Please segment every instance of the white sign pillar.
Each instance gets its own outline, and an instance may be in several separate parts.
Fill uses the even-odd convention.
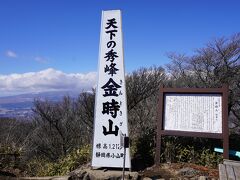
[[[98,81],[96,92],[95,107],[93,148],[92,159],[92,167],[116,167],[121,168],[123,167],[124,153],[124,148],[120,144],[120,137],[122,133],[128,136],[127,108],[124,67],[123,52],[122,31],[121,10],[113,10],[111,11],[103,11],[102,14],[101,29],[99,54]],[[129,149],[126,150],[126,162],[125,167],[130,169],[130,156]]]

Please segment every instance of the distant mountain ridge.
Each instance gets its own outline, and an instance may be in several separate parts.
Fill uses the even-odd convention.
[[[73,98],[77,98],[80,93],[81,92],[69,91],[51,91],[51,92],[31,93],[18,95],[10,96],[0,97],[0,117],[26,117],[30,115],[31,114],[31,110],[33,106],[34,99],[39,99],[53,101],[58,102],[56,101],[61,101],[63,97],[67,95]]]

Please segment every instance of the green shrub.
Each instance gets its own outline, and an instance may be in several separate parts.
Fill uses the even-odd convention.
[[[218,154],[215,152],[213,152],[209,149],[203,149],[199,154],[199,158],[197,162],[197,164],[209,167],[217,167],[218,165],[218,164],[222,163],[223,159],[223,156],[219,154]]]
[[[17,145],[12,144],[8,145],[4,145],[0,144],[0,168],[12,168],[12,167],[16,168],[18,166],[19,162],[19,158],[22,154],[22,148],[15,146]]]
[[[222,155],[218,154],[217,153],[212,151],[209,149],[203,149],[197,150],[192,146],[188,146],[184,147],[180,145],[174,145],[176,146],[170,145],[168,144],[170,143],[166,143],[166,149],[162,155],[161,158],[166,161],[169,162],[181,162],[194,163],[196,164],[205,166],[215,168],[217,167],[219,163],[221,163],[223,159]],[[175,150],[174,148],[175,146]]]
[[[81,165],[86,163],[90,161],[91,153],[91,149],[90,145],[86,145],[82,147],[74,150],[65,157],[64,157],[60,159],[56,162],[51,162],[47,160],[38,158],[33,160],[27,164],[28,174],[34,176],[47,176],[64,175],[77,168]]]
[[[222,155],[218,154],[217,153],[212,151],[211,148],[199,148],[199,144],[198,144],[194,141],[193,140],[192,145],[186,145],[187,142],[189,142],[189,139],[184,138],[172,137],[164,137],[163,140],[163,152],[161,155],[161,162],[182,162],[193,163],[204,166],[216,168],[217,167],[219,163],[221,163],[223,159]]]
[[[84,146],[80,149],[73,150],[72,152],[62,159],[61,159],[59,163],[60,165],[61,173],[64,174],[65,174],[77,168],[77,167],[90,161],[91,155],[91,149],[90,145],[85,145],[87,146]]]
[[[195,163],[197,158],[198,158],[198,154],[195,150],[193,146],[189,146],[183,147],[184,146],[179,146],[176,157],[178,162],[182,162]]]
[[[26,168],[26,173],[30,176],[45,176],[49,175],[49,172],[52,172],[52,167],[53,163],[50,163],[48,160],[40,158],[35,158],[33,159],[29,162],[27,163]]]
[[[130,149],[133,148],[131,151],[132,154],[131,154],[134,159],[138,159],[143,165],[143,167],[148,167],[153,165],[154,164],[155,146],[154,141],[155,135],[155,131],[152,129],[146,129],[144,133],[143,133],[141,137],[140,137],[132,143],[134,145],[130,147]]]
[[[176,153],[177,153],[179,148],[179,144],[176,142],[176,138],[174,137],[169,137],[165,136],[167,137],[163,137],[163,146],[164,150],[162,156],[162,157],[165,161],[169,163],[177,161],[176,160]]]

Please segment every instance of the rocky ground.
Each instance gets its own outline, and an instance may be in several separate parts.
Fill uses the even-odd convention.
[[[144,179],[146,180],[151,179],[166,179],[164,180],[171,179],[188,179],[195,180],[202,179],[200,180],[209,179],[218,179],[218,170],[204,167],[193,164],[185,163],[173,163],[169,164],[165,163],[166,164],[162,164],[159,166],[153,166],[139,172],[126,172],[126,179],[133,179],[131,180]],[[109,179],[107,180],[114,179],[121,179],[122,177],[122,172],[120,171],[104,169],[91,169],[89,165],[89,167],[84,166],[74,171],[69,174],[73,180],[84,179]]]
[[[158,166],[153,166],[144,170],[143,172],[139,172],[139,174],[143,177],[149,177],[153,179],[161,178],[168,179],[172,178],[193,179],[197,179],[200,177],[205,177],[205,179],[218,179],[218,170],[216,169],[209,168],[202,166],[197,165],[188,163],[173,163],[169,164],[165,163]]]
[[[173,163],[169,164],[165,163],[158,166],[153,166],[146,169],[142,171],[136,172],[132,172],[126,171],[126,179],[139,180],[137,179],[151,180],[149,179],[160,180],[167,180],[169,179],[174,180],[181,179],[188,180],[186,179],[193,180],[209,180],[218,179],[218,170],[205,167],[193,164],[185,163]],[[92,169],[89,163],[69,173],[68,175],[60,177],[26,177],[20,178],[21,174],[17,170],[10,172],[4,171],[0,171],[0,179],[8,179],[12,180],[19,179],[25,179],[50,180],[98,180],[102,179],[109,180],[118,180],[122,179],[122,170],[110,169],[101,168],[99,169]]]

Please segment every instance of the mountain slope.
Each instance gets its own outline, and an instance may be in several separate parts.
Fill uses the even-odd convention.
[[[79,94],[79,92],[69,91],[55,91],[53,92],[49,92],[35,93],[16,95],[14,96],[0,97],[0,117],[26,117],[30,115],[31,113],[31,109],[33,106],[34,99],[40,99],[44,100],[46,99],[50,101],[56,101],[54,102],[60,101],[63,97],[67,95],[76,99]]]

